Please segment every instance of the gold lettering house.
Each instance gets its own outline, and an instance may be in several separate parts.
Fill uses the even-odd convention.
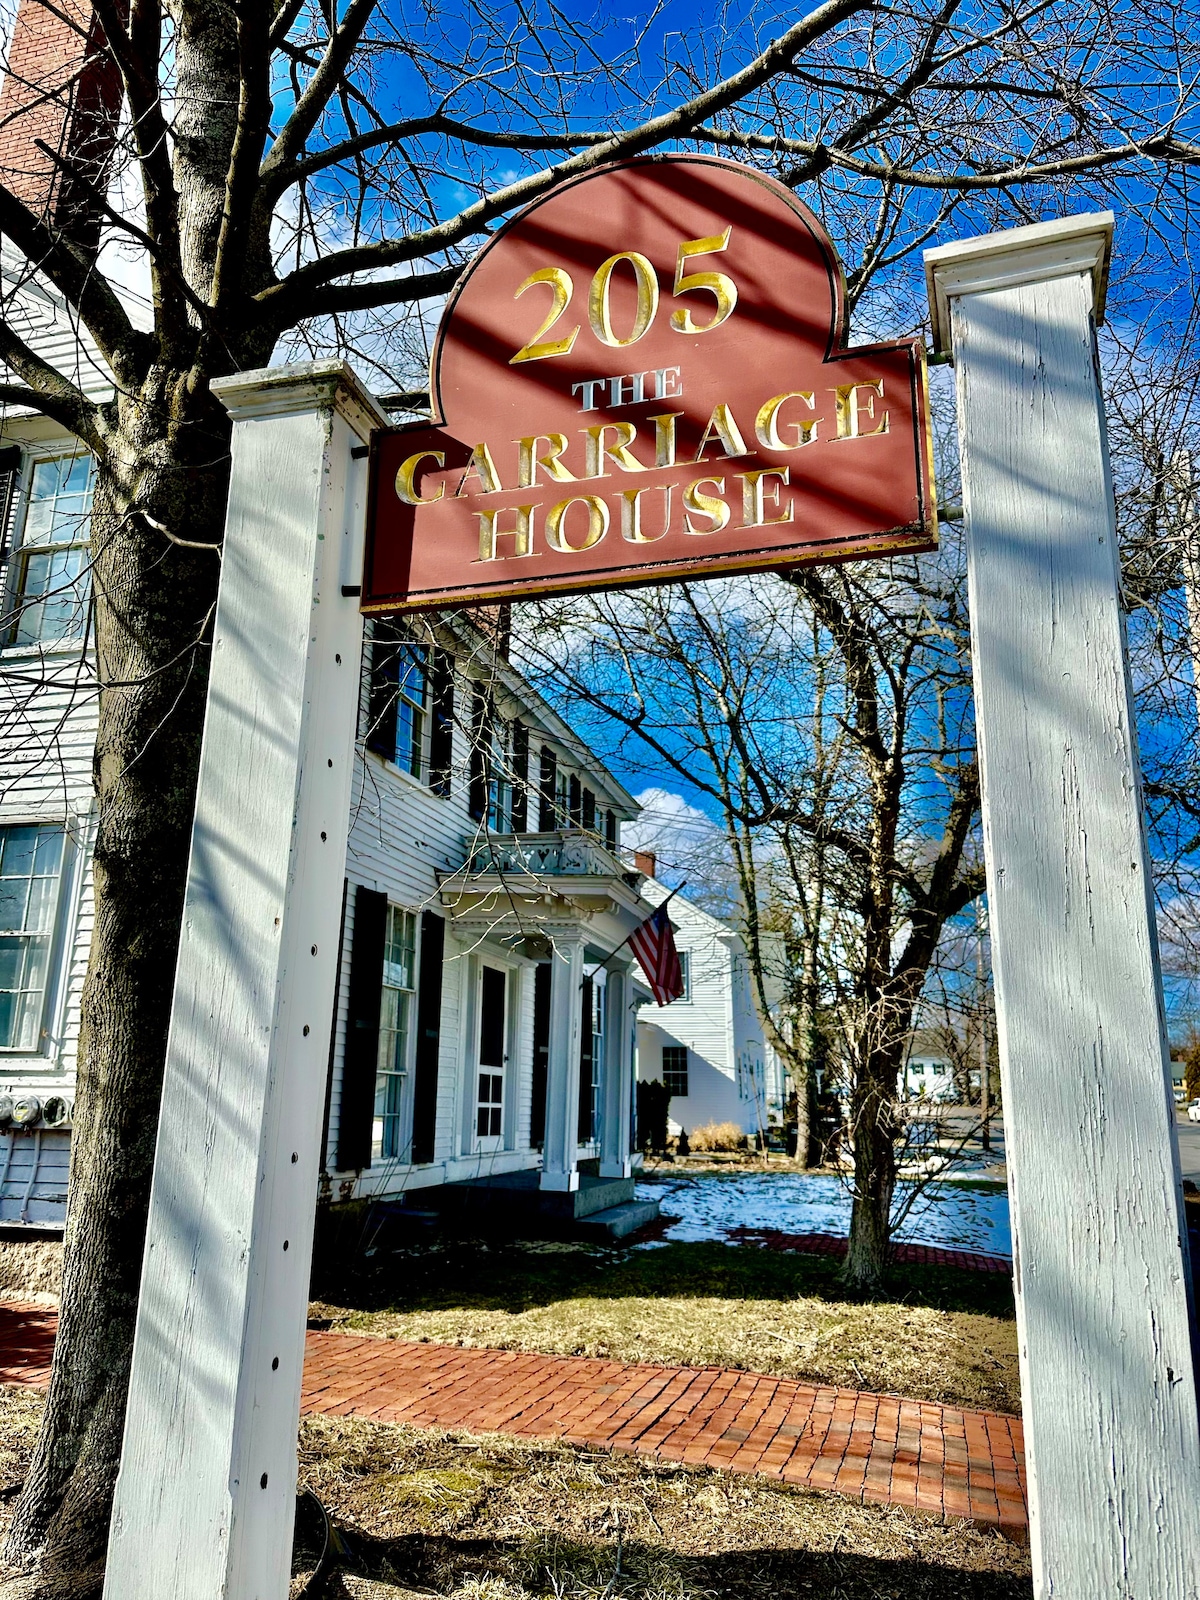
[[[593,174],[519,215],[475,260],[446,309],[432,360],[431,390],[440,421],[381,432],[372,443],[372,502],[363,610],[384,613],[542,592],[566,592],[930,548],[935,538],[923,348],[915,339],[849,351],[844,346],[844,295],[840,264],[822,228],[786,189],[730,162],[684,158],[639,161]]]

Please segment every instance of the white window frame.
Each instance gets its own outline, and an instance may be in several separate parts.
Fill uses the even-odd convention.
[[[73,817],[14,814],[0,816],[0,829],[30,827],[59,829],[62,837],[56,888],[51,897],[44,985],[37,1023],[37,1043],[33,1046],[0,1046],[0,1061],[7,1077],[19,1063],[26,1070],[45,1071],[58,1067],[64,1033],[68,965],[76,931],[82,857],[79,847],[80,819]]]
[[[371,1165],[408,1164],[411,1152],[411,1086],[420,978],[419,967],[419,918],[416,912],[401,904],[389,901],[385,936],[384,981],[381,987],[379,1038],[376,1068],[372,1123]],[[389,991],[407,996],[407,1022],[404,1030],[403,1059],[401,1066],[383,1067],[385,1031],[394,1034],[400,1030],[384,1028],[384,1011]],[[386,983],[392,921],[395,916],[407,917],[412,931],[409,986]],[[387,1081],[383,1092],[391,1091],[395,1097],[395,1109],[378,1110],[382,1079]],[[387,1151],[389,1120],[395,1135],[395,1149]],[[378,1141],[376,1137],[376,1124],[381,1124]]]
[[[7,567],[3,587],[5,627],[0,636],[0,646],[5,652],[30,655],[76,654],[85,647],[89,626],[87,612],[90,607],[91,576],[85,576],[84,614],[79,631],[35,640],[21,640],[16,637],[22,621],[21,578],[30,552],[79,549],[86,552],[88,539],[26,546],[25,535],[33,501],[32,490],[38,468],[57,461],[90,458],[92,465],[89,488],[94,493],[94,458],[89,451],[78,448],[78,441],[62,439],[25,452],[20,473],[20,484],[15,511],[11,518],[11,537],[6,555]],[[90,538],[91,499],[89,499],[85,525]],[[83,570],[86,575],[88,563],[85,555]]]

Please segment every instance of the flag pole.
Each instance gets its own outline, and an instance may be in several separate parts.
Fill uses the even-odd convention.
[[[629,941],[648,918],[643,920],[639,925],[609,953],[594,971],[598,971],[602,968],[606,967],[608,962],[612,960]],[[687,886],[686,881],[669,892],[662,902],[654,908],[653,916],[660,911],[678,894]]]

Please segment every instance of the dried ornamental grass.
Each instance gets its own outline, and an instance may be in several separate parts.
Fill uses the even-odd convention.
[[[747,1135],[736,1123],[728,1122],[712,1122],[699,1126],[687,1136],[691,1150],[698,1153],[711,1152],[731,1152],[743,1150],[747,1145]]]

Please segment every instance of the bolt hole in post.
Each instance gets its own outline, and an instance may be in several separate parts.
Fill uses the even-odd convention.
[[[277,1371],[279,1367],[279,1358],[277,1355],[272,1362],[272,1371]]]
[[[302,1032],[304,1037],[308,1037],[310,1034],[310,1025],[304,1025]]]

